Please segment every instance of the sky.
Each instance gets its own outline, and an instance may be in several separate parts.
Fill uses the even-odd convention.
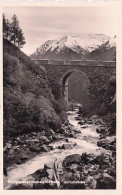
[[[104,34],[113,37],[117,34],[118,28],[117,30],[118,26],[119,16],[117,8],[113,7],[104,7],[67,7],[27,7],[19,6],[17,7],[4,7],[3,11],[7,19],[8,18],[11,22],[11,17],[15,14],[16,14],[19,21],[19,24],[23,31],[23,33],[25,37],[26,43],[22,49],[22,51],[26,53],[28,55],[32,54],[37,48],[41,46],[45,41],[53,39],[57,39],[57,38],[67,34],[72,35],[78,35],[83,33],[87,33]]]

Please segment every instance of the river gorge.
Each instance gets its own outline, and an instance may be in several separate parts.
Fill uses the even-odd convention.
[[[6,189],[8,185],[11,189],[86,189],[115,188],[115,171],[115,144],[116,140],[114,135],[110,136],[104,136],[104,130],[106,129],[105,124],[101,118],[95,115],[89,118],[83,118],[81,114],[78,113],[78,108],[76,108],[72,111],[67,112],[68,115],[69,125],[62,127],[63,131],[61,132],[57,132],[57,140],[53,139],[53,141],[46,140],[45,136],[40,137],[38,133],[26,139],[26,144],[23,145],[26,152],[26,147],[30,147],[31,150],[31,156],[30,153],[23,154],[22,151],[20,156],[21,162],[15,161],[15,164],[8,166],[7,173],[8,171],[8,180],[10,183],[6,185]],[[40,141],[43,137],[43,143],[46,143],[43,152],[38,152]],[[10,147],[14,150],[20,150],[22,146],[19,144]],[[29,143],[35,143],[35,148],[31,146],[31,148]]]

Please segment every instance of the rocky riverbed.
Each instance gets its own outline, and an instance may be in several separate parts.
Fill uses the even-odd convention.
[[[49,130],[40,132],[33,132],[29,134],[25,134],[8,141],[4,148],[4,162],[7,168],[7,174],[6,180],[14,181],[13,185],[5,182],[5,188],[10,189],[116,189],[116,138],[114,128],[116,128],[108,123],[110,117],[101,118],[96,115],[91,116],[90,118],[84,117],[78,113],[78,109],[73,110],[68,112],[69,125],[63,125],[61,129],[58,129],[55,133],[53,130]]]

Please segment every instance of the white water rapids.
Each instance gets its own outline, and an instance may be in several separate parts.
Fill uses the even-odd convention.
[[[100,148],[97,145],[98,136],[99,136],[96,132],[96,126],[94,125],[88,125],[88,127],[84,128],[79,123],[78,125],[78,120],[74,119],[77,117],[77,110],[72,111],[68,112],[68,115],[69,123],[77,130],[81,132],[77,134],[77,138],[68,138],[69,142],[68,143],[64,140],[63,142],[62,140],[51,144],[54,148],[55,149],[51,151],[46,153],[41,154],[37,156],[32,159],[27,161],[27,162],[20,165],[15,165],[9,168],[8,173],[8,179],[11,180],[16,180],[24,178],[38,170],[44,168],[44,164],[51,162],[53,162],[56,158],[60,161],[61,161],[67,156],[73,154],[81,154],[86,152],[89,153],[99,154],[104,150]],[[76,143],[73,147],[73,149],[58,149],[57,147],[64,144],[69,144],[71,143]]]

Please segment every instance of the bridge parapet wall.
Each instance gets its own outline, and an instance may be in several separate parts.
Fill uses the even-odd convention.
[[[62,65],[71,65],[75,66],[78,65],[93,66],[91,65],[98,66],[116,66],[116,62],[114,61],[103,61],[87,60],[69,60],[71,61],[66,60],[62,61],[63,60],[49,60],[43,59],[45,60],[33,60],[35,64],[44,65],[56,65],[56,66],[60,65],[64,66]]]

